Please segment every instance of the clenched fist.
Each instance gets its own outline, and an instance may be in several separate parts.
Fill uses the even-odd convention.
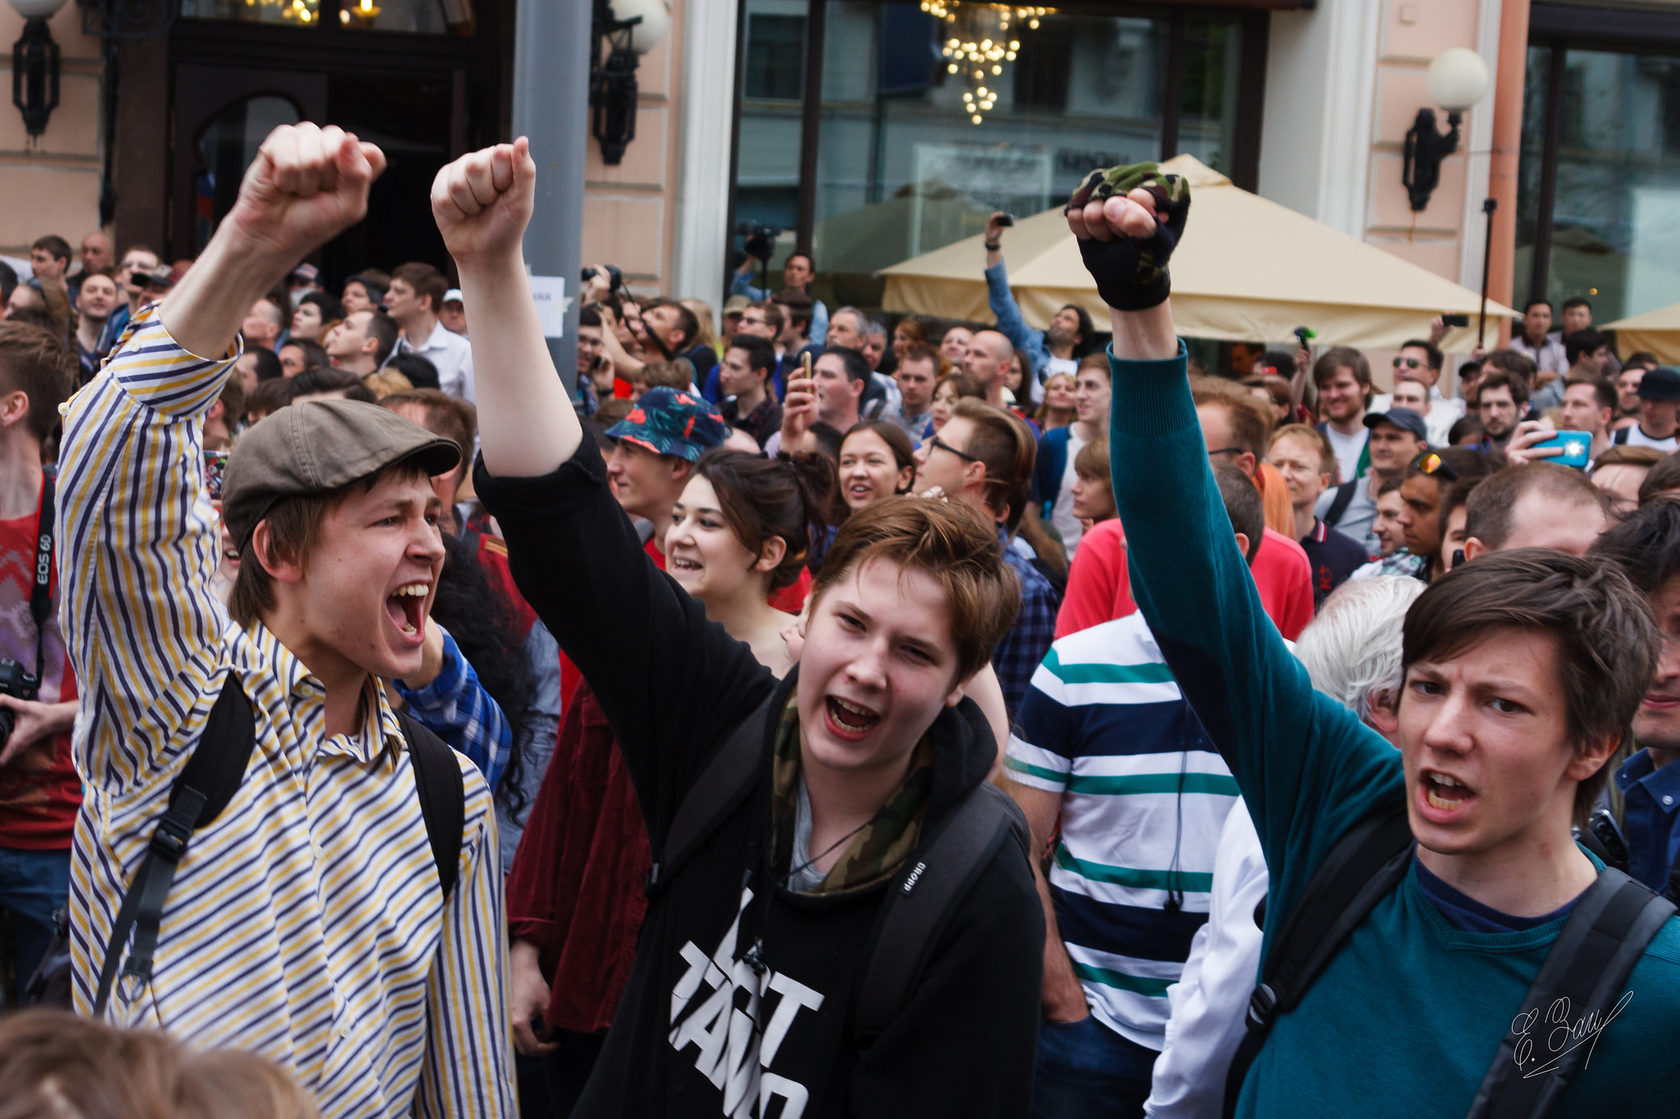
[[[1167,264],[1182,234],[1190,203],[1189,184],[1179,176],[1160,173],[1157,163],[1143,163],[1090,172],[1064,209],[1070,230],[1076,235],[1084,263],[1096,282],[1099,293],[1110,307],[1124,311],[1142,310],[1163,303],[1171,292]]]
[[[525,136],[511,143],[495,145],[466,155],[439,170],[431,191],[432,212],[449,253],[459,264],[466,265],[472,260],[517,255],[533,209],[536,171]]]
[[[226,220],[248,248],[281,260],[286,267],[366,216],[370,184],[385,169],[385,157],[377,146],[362,142],[336,126],[282,125],[268,135],[241,182],[238,197]]]

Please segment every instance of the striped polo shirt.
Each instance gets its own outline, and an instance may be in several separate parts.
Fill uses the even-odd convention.
[[[1207,920],[1214,855],[1224,820],[1238,794],[1236,783],[1174,681],[1140,612],[1057,640],[1034,675],[1004,762],[1013,781],[1061,795],[1060,833],[1051,855],[1049,882],[1059,932],[1096,1019],[1137,1044],[1161,1050],[1169,1011],[1166,988],[1180,977],[1195,931]]]
[[[202,416],[222,391],[234,355],[208,361],[182,351],[149,308],[139,315],[103,371],[65,405],[59,489],[61,614],[67,647],[82,686],[73,753],[86,790],[73,848],[70,909],[75,1007],[89,1014],[115,913],[227,673],[237,673],[256,714],[256,744],[241,788],[213,824],[195,833],[164,910],[152,981],[139,991],[115,987],[108,1016],[116,1025],[161,1028],[194,1045],[248,1049],[288,1067],[327,1116],[515,1116],[506,992],[505,926],[495,826],[488,786],[470,762],[459,757],[466,794],[457,887],[446,904],[441,894],[401,728],[375,679],[366,686],[366,722],[357,735],[326,735],[323,685],[269,631],[234,626],[210,586],[220,549],[217,521],[203,482]]]

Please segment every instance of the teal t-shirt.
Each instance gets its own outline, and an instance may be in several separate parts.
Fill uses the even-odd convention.
[[[1322,1116],[1407,1119],[1464,1116],[1504,1036],[1518,1028],[1525,1071],[1541,1076],[1559,1048],[1581,1041],[1593,1050],[1554,1114],[1561,1117],[1680,1115],[1680,917],[1669,921],[1648,948],[1613,1006],[1557,1008],[1553,1021],[1519,1019],[1524,996],[1567,916],[1520,932],[1484,933],[1455,930],[1419,887],[1414,868],[1355,931],[1293,1012],[1280,1016],[1245,1081],[1237,1115],[1265,1119]],[[1120,517],[1126,526],[1132,591],[1186,697],[1230,765],[1260,836],[1271,878],[1262,955],[1327,850],[1358,820],[1405,797],[1400,753],[1343,707],[1315,690],[1262,610],[1208,467],[1182,350],[1174,361],[1113,363],[1111,458]]]

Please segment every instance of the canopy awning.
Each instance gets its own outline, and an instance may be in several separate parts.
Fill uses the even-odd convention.
[[[1172,260],[1173,312],[1179,331],[1186,336],[1232,341],[1283,342],[1301,325],[1316,331],[1318,344],[1392,349],[1426,333],[1436,314],[1470,315],[1471,327],[1450,331],[1442,345],[1453,351],[1473,348],[1479,294],[1410,262],[1237,187],[1190,155],[1180,155],[1162,167],[1190,179],[1193,204],[1185,235]],[[1107,311],[1085,269],[1059,207],[1018,221],[1005,237],[1004,248],[1011,286],[1027,321],[1042,328],[1064,304],[1079,304],[1104,323]],[[983,275],[983,233],[884,269],[886,310],[985,320],[990,318]],[[1515,312],[1491,300],[1486,306],[1490,321]]]
[[[1605,325],[1600,329],[1616,331],[1617,352],[1623,357],[1642,351],[1653,353],[1663,364],[1680,364],[1680,302],[1671,305],[1621,319]]]

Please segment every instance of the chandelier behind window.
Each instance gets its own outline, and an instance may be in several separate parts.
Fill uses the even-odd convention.
[[[982,123],[985,113],[994,107],[1005,65],[1016,60],[1020,45],[1018,35],[1022,29],[1037,30],[1042,16],[1054,13],[1055,8],[967,2],[963,0],[921,0],[921,10],[944,22],[941,50],[949,74],[963,76],[966,86],[963,97],[965,111],[976,126]]]

